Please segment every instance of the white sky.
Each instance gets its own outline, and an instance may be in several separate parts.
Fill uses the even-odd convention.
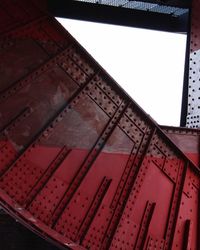
[[[163,125],[180,126],[180,118],[182,91],[184,69],[186,41],[186,35],[163,32],[112,25],[103,24],[59,18],[58,20],[101,65],[117,82],[154,120]]]

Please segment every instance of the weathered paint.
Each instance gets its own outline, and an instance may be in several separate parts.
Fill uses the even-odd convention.
[[[197,137],[166,135],[134,101],[130,99],[114,81],[60,25],[51,17],[38,10],[38,17],[34,20],[28,19],[16,26],[11,26],[9,31],[2,30],[0,52],[2,79],[0,101],[0,203],[11,215],[33,231],[62,248],[81,249],[181,249],[184,248],[199,249],[198,227],[199,209],[199,167],[197,158],[191,159],[190,153],[198,154],[197,146],[187,147],[191,141],[195,141]],[[25,7],[27,1],[22,1]],[[12,6],[12,0],[8,3]]]

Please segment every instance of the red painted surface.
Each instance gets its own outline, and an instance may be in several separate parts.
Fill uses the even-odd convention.
[[[196,51],[197,52],[200,48],[200,28],[199,24],[200,20],[199,11],[200,6],[199,8],[200,1],[198,0],[194,0],[196,1],[192,1],[192,6],[191,15],[192,15],[191,22],[191,35],[190,48],[190,52],[192,53]]]
[[[199,209],[199,168],[197,134],[195,136],[174,134],[167,131],[168,136],[136,105],[110,77],[56,21],[53,17],[48,17],[39,10],[36,20],[27,19],[15,26],[10,26],[9,31],[2,30],[0,52],[2,79],[0,99],[0,203],[11,215],[33,231],[62,248],[81,249],[160,249],[199,249],[198,227]],[[7,1],[12,7],[12,1]],[[10,22],[4,17],[4,22]],[[23,1],[24,7],[27,1]]]
[[[162,126],[162,129],[173,142],[173,143],[177,145],[186,156],[199,168],[200,164],[200,153],[199,149],[200,143],[200,132],[198,129],[180,128],[176,127],[172,127]]]

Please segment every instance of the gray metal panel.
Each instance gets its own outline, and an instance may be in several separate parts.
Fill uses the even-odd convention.
[[[200,7],[199,0],[194,0],[193,2],[191,16],[191,28],[190,49],[190,53],[189,72],[189,76],[188,97],[188,103],[187,118],[187,122],[186,126],[189,127],[195,128],[200,127],[200,15],[199,17]]]

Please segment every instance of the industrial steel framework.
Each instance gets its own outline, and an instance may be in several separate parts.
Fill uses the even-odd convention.
[[[187,34],[187,43],[185,65],[185,73],[183,87],[182,110],[180,120],[180,125],[195,128],[200,127],[198,105],[200,108],[199,100],[197,96],[198,88],[197,84],[192,84],[194,79],[191,72],[189,76],[189,67],[190,69],[190,73],[195,66],[191,63],[192,57],[191,50],[194,50],[193,45],[197,39],[198,33],[197,29],[193,32],[193,26],[190,22],[195,22],[198,28],[198,11],[199,13],[198,1],[187,1],[162,1],[152,0],[132,1],[122,0],[118,1],[112,0],[105,0],[101,1],[95,0],[85,0],[65,1],[59,0],[57,1],[49,0],[48,5],[49,10],[53,15],[61,17],[72,18],[90,21],[108,23],[143,28],[172,32],[184,33]],[[195,87],[195,94],[193,90]]]
[[[169,1],[164,4],[156,1],[52,1],[0,0],[0,7],[0,193],[0,204],[3,209],[21,224],[52,244],[47,246],[45,242],[42,250],[57,247],[63,249],[161,249],[165,250],[176,249],[200,249],[200,220],[200,182],[199,131],[200,89],[199,83],[200,79],[199,53],[200,39],[199,0],[194,0],[191,7],[187,1]],[[187,50],[182,120],[189,128],[160,127],[144,112],[81,46],[54,18],[52,14],[82,18],[89,20],[117,23],[141,27],[147,27],[162,30],[188,33],[188,52]],[[0,246],[7,250],[18,246],[14,242],[0,239]],[[20,236],[35,242],[40,245],[41,241],[25,232]],[[3,212],[0,216],[0,229],[5,228],[6,216]],[[18,245],[21,250],[34,247],[24,243]],[[192,24],[187,26],[188,14]]]

